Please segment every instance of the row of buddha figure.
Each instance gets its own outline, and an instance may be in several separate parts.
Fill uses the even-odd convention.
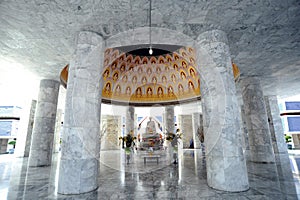
[[[149,86],[143,93],[143,91],[142,87],[137,87],[135,91],[135,93],[136,97],[140,97],[144,95],[149,96],[156,95],[159,97],[161,97],[165,95],[163,94],[174,95],[174,90],[172,86],[168,86],[167,91],[167,93],[164,88],[160,86],[158,87],[157,88],[156,92],[153,92],[154,89],[153,88]],[[111,84],[110,82],[106,83],[106,84],[104,88],[105,94],[109,95],[110,94],[112,93],[112,89]],[[188,88],[188,92],[193,92],[195,89],[194,84],[191,80],[190,82],[189,80],[187,90]],[[180,83],[179,82],[178,87],[176,92],[179,94],[184,94],[184,88],[182,84]],[[122,93],[121,86],[119,83],[115,88],[113,92],[116,94],[120,94]],[[127,86],[124,93],[131,96],[132,95],[132,91],[130,86]]]
[[[180,79],[178,77],[175,72],[170,75],[170,77],[169,81],[176,83],[178,79],[181,80],[179,79],[183,80],[187,79],[187,77],[186,72],[182,70],[181,72],[180,70]],[[121,76],[120,79],[121,80],[126,83],[129,80],[128,75],[125,74],[119,75],[119,72],[114,72],[113,76],[110,78],[114,81],[118,81],[119,80],[119,76]],[[189,73],[189,78],[193,78],[193,79],[197,78],[195,72],[196,71],[192,68],[190,68]],[[155,75],[157,76],[153,76],[151,82],[155,84],[159,82],[158,77],[160,75],[159,73]],[[107,69],[104,73],[103,76],[104,80],[105,80],[109,77],[110,73],[111,72]],[[144,84],[148,83],[147,76],[144,75],[140,80],[140,82]],[[168,82],[167,75],[162,75],[161,77],[161,81],[162,83],[166,83]],[[138,80],[137,76],[133,75],[131,82],[135,84],[136,82],[137,84]]]
[[[142,64],[137,63],[131,64],[128,65],[127,63],[123,62],[120,63],[118,67],[118,62],[114,62],[110,65],[106,66],[105,64],[105,68],[110,68],[113,70],[118,69],[122,72],[125,72],[126,70],[126,66],[129,66],[128,69],[129,72],[132,72],[136,70],[133,68],[137,68],[137,72],[140,73],[147,72],[145,73],[151,74],[152,72],[155,73],[159,73],[163,71],[162,69],[164,69],[164,71],[168,71],[172,69],[170,66],[173,66],[173,69],[177,71],[180,69],[186,69],[188,66],[191,67],[194,65],[194,60],[193,58],[189,58],[192,60],[192,63],[189,63],[184,60],[173,62],[167,64],[161,63],[155,63],[147,64],[146,62]],[[156,65],[156,70],[154,71],[152,71],[152,67],[153,69]],[[142,70],[144,69],[148,69],[146,71]]]
[[[109,70],[111,69],[112,71],[117,70],[118,70],[122,73],[126,72],[133,73],[140,73],[138,74],[147,73],[149,76],[151,73],[155,73],[158,74],[164,72],[162,71],[168,72],[172,70],[176,71],[185,70],[187,69],[187,63],[184,61],[181,62],[182,66],[180,68],[177,63],[173,63],[169,65],[167,64],[162,65],[158,64],[153,65],[149,66],[148,65],[144,66],[140,66],[138,67],[133,65],[129,65],[128,70],[126,70],[126,63],[122,64],[118,67],[117,68],[117,64],[114,64],[105,68]],[[188,69],[194,71],[194,68],[191,66],[189,66]],[[173,66],[171,69],[170,66]],[[155,70],[151,70],[154,69],[155,67]],[[164,70],[161,69],[163,68]]]

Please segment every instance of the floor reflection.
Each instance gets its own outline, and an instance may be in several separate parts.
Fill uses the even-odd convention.
[[[205,158],[200,150],[184,150],[179,163],[177,165],[173,164],[168,157],[162,158],[159,163],[153,162],[144,163],[140,156],[139,151],[132,155],[132,160],[128,166],[125,162],[122,151],[107,151],[101,152],[99,184],[99,188],[95,191],[79,195],[61,195],[56,193],[57,177],[57,160],[58,155],[55,156],[51,167],[28,167],[27,162],[28,158],[14,158],[13,155],[0,155],[0,199],[84,199],[297,199],[299,191],[299,179],[298,175],[292,175],[288,155],[276,155],[276,164],[264,164],[249,162],[247,164],[250,185],[250,189],[245,192],[233,193],[215,190],[208,187],[206,180],[206,173]]]

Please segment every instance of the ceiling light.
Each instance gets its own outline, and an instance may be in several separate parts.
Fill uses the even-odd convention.
[[[152,55],[153,53],[153,51],[151,46],[150,45],[149,54]]]
[[[150,6],[149,11],[149,41],[150,45],[149,54],[152,55],[153,53],[153,51],[151,41],[151,4],[152,0],[149,0],[149,6],[150,4],[149,8]]]

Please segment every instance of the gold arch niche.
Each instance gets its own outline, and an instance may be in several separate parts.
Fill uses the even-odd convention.
[[[190,47],[183,47],[172,53],[158,56],[139,56],[128,54],[117,49],[111,48],[106,49],[104,55],[104,65],[102,75],[102,101],[107,103],[130,104],[137,106],[148,106],[156,104],[177,104],[180,102],[184,102],[193,101],[201,98],[200,91],[200,84],[199,73],[196,69],[195,56],[195,50]],[[61,72],[61,81],[63,86],[67,87],[68,68],[68,64]],[[236,64],[232,63],[233,73],[235,80],[237,80],[240,74],[239,69]]]

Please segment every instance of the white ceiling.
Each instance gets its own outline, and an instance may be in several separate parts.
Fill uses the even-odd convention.
[[[230,1],[218,0],[213,1],[199,0],[182,0],[170,1],[152,0],[152,26],[174,30],[195,39],[198,35],[207,30],[220,29],[227,33],[233,61],[239,66],[242,76],[259,76],[263,84],[265,95],[276,94],[280,96],[286,96],[300,94],[300,0],[234,0]],[[149,0],[24,0],[0,0],[0,86],[7,83],[25,86],[42,78],[59,79],[59,74],[63,67],[69,62],[75,46],[75,37],[80,30],[87,30],[97,32],[106,39],[110,38],[116,34],[133,29],[149,26]]]

